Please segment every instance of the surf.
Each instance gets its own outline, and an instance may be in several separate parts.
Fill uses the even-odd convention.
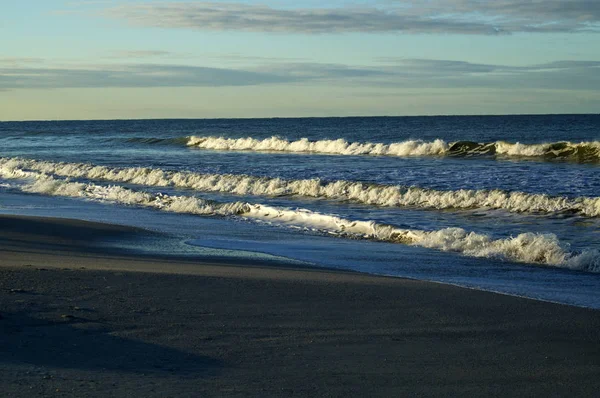
[[[188,136],[185,144],[189,147],[207,150],[298,153],[358,156],[414,157],[423,156],[474,157],[513,158],[547,160],[565,160],[583,163],[593,163],[600,162],[600,141],[574,143],[566,141],[534,144],[512,143],[504,141],[481,143],[467,140],[463,141],[450,142],[440,139],[425,141],[417,139],[393,143],[349,142],[341,138],[337,139],[316,140],[312,141],[306,138],[291,141],[277,136],[261,139],[251,137],[237,138],[231,138],[212,136]]]
[[[502,210],[517,213],[570,214],[586,217],[600,217],[600,197],[577,197],[573,198],[515,191],[491,190],[469,190],[465,189],[442,191],[413,186],[409,187],[340,180],[332,181],[324,181],[317,179],[289,180],[279,178],[229,174],[209,174],[180,171],[169,171],[156,168],[125,167],[120,168],[81,163],[65,163],[16,158],[0,158],[0,168],[9,174],[13,170],[29,170],[57,176],[133,184],[146,186],[186,188],[202,192],[216,192],[240,195],[265,196],[294,196],[329,200],[346,201],[381,207],[406,207],[439,210],[450,209],[483,209]]]
[[[412,245],[442,251],[458,253],[465,256],[491,258],[530,264],[535,264],[591,272],[600,272],[600,252],[596,250],[588,250],[578,253],[568,251],[567,245],[563,245],[554,234],[522,233],[514,237],[495,239],[487,235],[467,231],[461,228],[447,228],[431,231],[403,228],[381,223],[371,220],[352,220],[329,214],[324,214],[304,209],[284,208],[242,201],[228,202],[219,202],[192,196],[181,196],[139,191],[116,185],[105,186],[92,183],[75,182],[50,176],[43,173],[14,168],[10,171],[0,167],[0,177],[25,180],[27,182],[11,187],[27,193],[77,198],[118,204],[151,208],[161,211],[207,216],[238,217],[313,231],[350,239],[364,239],[392,243]]]

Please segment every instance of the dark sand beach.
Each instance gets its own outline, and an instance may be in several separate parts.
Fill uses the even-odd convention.
[[[596,396],[600,388],[600,311],[591,310],[418,281],[323,270],[293,268],[270,263],[226,264],[191,259],[154,257],[108,248],[104,242],[144,236],[146,231],[70,220],[1,216],[0,229],[0,395],[7,397],[63,396],[174,397],[221,396]]]

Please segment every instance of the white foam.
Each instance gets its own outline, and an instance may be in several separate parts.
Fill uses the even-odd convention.
[[[348,235],[388,242],[408,244],[450,252],[455,252],[472,257],[494,258],[518,262],[547,265],[600,273],[600,252],[592,250],[577,254],[569,253],[554,234],[522,233],[515,237],[495,240],[486,235],[467,231],[461,228],[446,228],[435,231],[426,231],[410,229],[400,229],[390,225],[379,224],[373,221],[363,221],[349,220],[335,216],[317,213],[306,210],[277,209],[268,206],[262,206],[251,209],[245,216],[260,218],[299,225],[312,229],[321,230],[339,235]]]
[[[88,184],[57,179],[40,173],[33,182],[22,186],[21,191],[49,195],[82,198],[98,201],[107,201],[121,204],[132,205],[154,208],[160,210],[181,213],[185,213],[201,215],[233,215],[247,212],[247,204],[242,202],[222,203],[208,201],[200,198],[184,196],[174,196],[162,194],[153,194],[129,189],[119,186],[104,186],[93,184]]]
[[[336,235],[415,245],[445,251],[456,252],[468,256],[506,259],[512,261],[547,265],[596,272],[600,272],[600,253],[596,250],[576,254],[568,252],[554,234],[543,234],[525,233],[513,238],[499,239],[495,240],[486,235],[466,231],[460,228],[447,228],[436,231],[426,231],[410,229],[402,229],[368,220],[349,220],[333,215],[322,214],[303,209],[288,209],[242,202],[231,202],[221,203],[188,196],[176,196],[136,191],[119,186],[103,186],[57,179],[42,173],[27,172],[14,167],[10,173],[4,168],[0,168],[0,176],[7,178],[28,178],[34,180],[21,186],[21,190],[32,193],[81,198],[154,208],[158,210],[188,214],[229,216],[236,215],[248,218],[330,233]]]
[[[295,195],[308,197],[358,202],[370,205],[393,207],[411,207],[441,209],[467,209],[476,208],[501,209],[512,212],[537,212],[546,213],[569,212],[588,217],[600,217],[600,197],[583,197],[573,198],[497,190],[466,190],[440,191],[414,187],[391,186],[348,181],[324,182],[318,179],[298,180],[225,174],[207,174],[187,172],[175,172],[146,168],[114,168],[78,163],[61,163],[13,158],[0,158],[0,171],[10,172],[18,169],[21,174],[28,170],[65,177],[121,182],[150,186],[187,188],[207,192],[218,192],[242,195],[269,196]]]
[[[290,141],[275,136],[264,139],[257,139],[250,137],[237,139],[220,137],[206,137],[190,136],[186,145],[204,149],[239,151],[268,151],[346,155],[371,155],[394,156],[412,156],[441,155],[447,152],[448,146],[446,142],[440,139],[429,142],[418,140],[410,140],[402,142],[389,144],[375,143],[350,143],[343,139],[310,141],[306,137],[296,141]]]
[[[511,143],[502,141],[496,142],[496,152],[500,154],[508,156],[531,157],[536,157],[543,156],[549,148],[549,144],[533,144]]]
[[[570,142],[556,143],[526,144],[517,142],[513,143],[499,141],[495,143],[496,149],[496,153],[507,156],[518,157],[542,157],[546,156],[553,157],[570,157],[569,152],[576,152],[587,151],[589,157],[598,159],[600,156],[600,142],[596,141],[575,143]],[[560,145],[559,149],[556,148],[557,144]]]
[[[258,139],[250,137],[240,138],[230,138],[210,136],[189,136],[186,145],[198,148],[211,150],[234,151],[270,151],[296,153],[305,153],[343,155],[360,155],[405,157],[416,156],[443,156],[452,154],[452,147],[454,143],[448,143],[440,138],[432,141],[410,140],[388,144],[364,142],[349,142],[343,139],[337,139],[310,141],[306,138],[291,141],[275,136],[263,139]],[[600,161],[600,142],[596,141],[575,143],[563,142],[534,144],[512,143],[501,141],[491,143],[473,143],[473,149],[460,153],[464,155],[481,154],[477,151],[483,147],[492,153],[507,157],[545,157],[568,158],[579,155],[585,161]]]

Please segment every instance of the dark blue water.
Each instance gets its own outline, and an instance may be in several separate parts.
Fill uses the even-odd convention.
[[[70,217],[135,225],[176,234],[186,241],[185,250],[243,255],[273,255],[318,265],[348,268],[365,272],[414,277],[587,306],[600,307],[600,254],[600,115],[507,116],[256,119],[0,122],[0,212]],[[212,140],[222,137],[237,146],[246,137],[261,142],[275,136],[283,142],[338,140],[329,153],[253,148],[206,149],[188,142],[191,136]],[[202,187],[175,185],[174,180],[126,179],[107,173],[81,175],[82,164],[104,166],[131,173],[135,166],[169,173],[185,171],[204,181]],[[419,151],[398,155],[348,154],[344,145],[431,143],[439,140],[447,152]],[[430,235],[417,243],[355,230],[357,221]],[[346,184],[330,188],[327,195],[293,191],[300,181],[315,179],[322,185],[342,180]],[[421,199],[408,203],[385,202],[387,187],[402,190],[417,188]],[[202,212],[182,206],[183,197],[211,201]],[[355,184],[364,183],[363,190],[379,184],[359,201]],[[503,201],[492,201],[495,189],[502,195],[519,194]],[[244,175],[263,178],[257,182],[241,182],[236,179]],[[454,151],[453,143],[469,142],[467,150]],[[149,198],[132,200],[132,192],[147,192]],[[230,211],[226,204],[239,204],[244,210]],[[15,160],[19,160],[18,169],[30,174],[15,174]],[[47,161],[54,169],[44,169],[38,161]],[[284,183],[287,191],[276,188]]]

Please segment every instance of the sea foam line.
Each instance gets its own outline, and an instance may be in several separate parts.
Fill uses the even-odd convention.
[[[148,186],[184,188],[207,192],[217,192],[243,195],[266,196],[284,196],[295,195],[316,198],[350,201],[376,206],[395,207],[415,207],[431,209],[469,209],[476,208],[501,209],[512,212],[536,212],[545,213],[568,212],[588,217],[600,217],[600,197],[583,197],[573,198],[497,190],[466,190],[440,191],[415,187],[407,187],[384,185],[340,180],[331,182],[324,182],[318,179],[291,180],[243,175],[221,174],[207,174],[188,172],[177,172],[146,168],[117,168],[79,163],[69,163],[42,161],[14,158],[0,158],[0,169],[10,172],[13,169],[31,170],[57,176],[130,183]]]
[[[114,203],[147,207],[159,210],[187,214],[229,216],[237,216],[323,232],[339,236],[413,245],[444,251],[460,253],[465,256],[495,258],[518,262],[537,264],[594,272],[600,272],[600,252],[596,250],[589,250],[578,254],[569,252],[554,234],[521,233],[517,236],[503,239],[493,239],[486,235],[467,231],[461,228],[446,228],[435,231],[427,231],[412,229],[401,229],[391,225],[381,224],[371,220],[350,220],[333,215],[323,214],[303,209],[290,209],[243,202],[217,202],[189,196],[179,196],[141,192],[118,186],[105,186],[89,183],[73,182],[52,177],[42,173],[15,169],[11,173],[0,168],[0,177],[34,180],[19,187],[21,191],[40,194],[81,198],[98,201],[109,201]]]
[[[388,144],[364,142],[349,142],[343,139],[318,140],[314,141],[304,138],[294,141],[275,136],[269,138],[259,139],[250,137],[240,138],[230,138],[210,136],[191,136],[186,138],[188,146],[204,149],[228,151],[270,151],[296,153],[331,154],[336,155],[361,155],[407,157],[416,156],[467,156],[498,155],[502,157],[538,158],[549,159],[570,159],[585,162],[600,162],[600,141],[595,141],[575,143],[569,142],[560,142],[533,144],[511,143],[503,141],[499,141],[488,143],[481,143],[469,141],[461,141],[449,143],[441,139],[436,139],[432,141],[410,140]]]

